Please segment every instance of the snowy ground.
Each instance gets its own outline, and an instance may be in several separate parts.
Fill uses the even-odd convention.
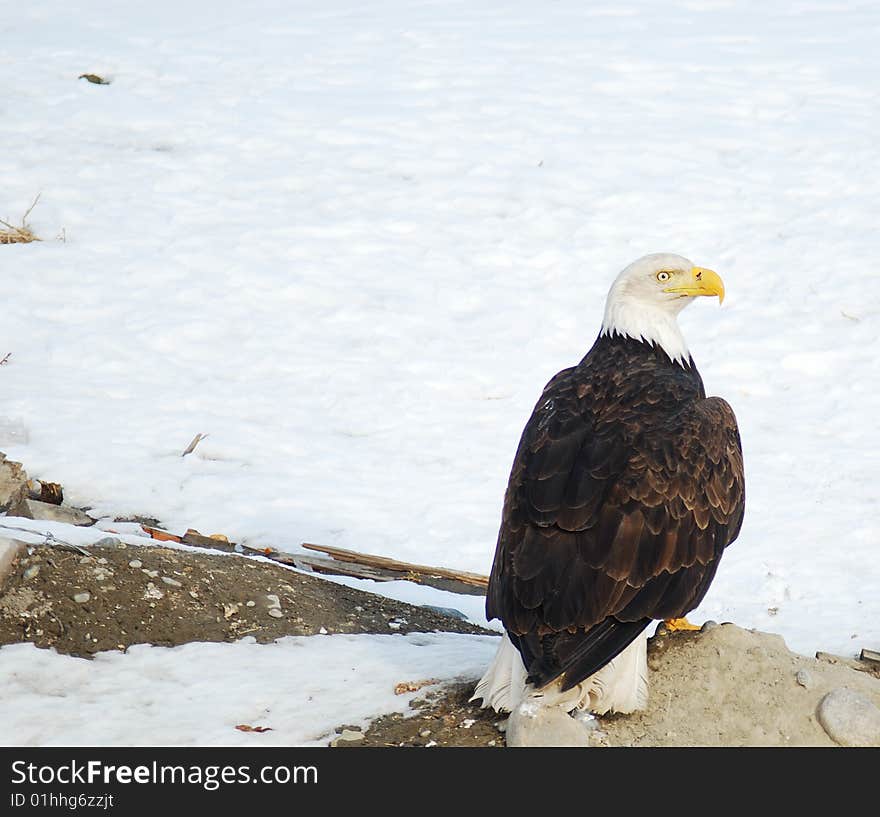
[[[410,701],[426,692],[393,693],[396,683],[432,680],[438,665],[469,675],[479,674],[494,654],[497,638],[448,634],[285,637],[270,645],[258,645],[249,636],[233,644],[193,643],[173,648],[134,646],[127,653],[101,652],[90,662],[21,644],[4,647],[0,664],[2,732],[2,745],[47,746],[143,745],[150,746],[326,746],[340,724],[366,726],[377,713],[406,712]],[[272,730],[257,734],[235,729],[241,725]],[[27,672],[9,671],[19,663]]]
[[[156,2],[146,5],[38,0],[0,18],[0,66],[8,91],[0,105],[4,168],[0,217],[15,221],[40,192],[30,223],[43,243],[0,247],[4,277],[0,353],[0,448],[38,476],[63,482],[68,498],[103,514],[150,513],[179,531],[189,527],[290,550],[311,541],[481,572],[489,571],[507,472],[522,426],[549,375],[581,358],[597,333],[608,283],[620,268],[646,251],[675,251],[720,272],[728,288],[726,304],[698,303],[681,320],[709,392],[728,398],[739,417],[747,468],[747,520],[695,620],[713,618],[781,633],[794,650],[847,653],[880,643],[880,571],[877,514],[880,282],[877,265],[879,10],[876,3],[653,2],[581,3],[341,2]],[[189,457],[179,454],[198,431],[209,435]],[[110,86],[76,78],[87,71],[111,78]]]

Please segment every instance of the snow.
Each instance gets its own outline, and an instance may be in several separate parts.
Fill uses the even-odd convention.
[[[4,161],[0,216],[15,223],[39,191],[29,222],[43,242],[0,247],[5,277],[0,349],[0,448],[33,476],[63,483],[68,500],[100,515],[149,514],[179,533],[190,527],[256,545],[295,551],[304,540],[485,573],[491,562],[508,469],[524,422],[548,377],[582,357],[600,329],[606,290],[619,270],[645,252],[674,251],[721,273],[728,293],[723,307],[697,302],[679,320],[709,392],[727,397],[740,420],[747,474],[747,518],[695,620],[710,618],[781,633],[793,650],[847,654],[880,643],[877,500],[880,298],[877,259],[879,11],[875,3],[709,1],[592,3],[344,2],[155,2],[142,8],[93,0],[71,9],[59,0],[37,0],[0,19],[7,87],[0,114]],[[3,663],[30,663],[27,649],[4,650]],[[190,456],[179,456],[197,432],[208,435]],[[109,77],[110,86],[76,79],[86,71]]]
[[[4,723],[0,741],[5,745],[34,746],[326,746],[340,724],[365,727],[378,712],[408,712],[411,699],[424,696],[432,685],[422,685],[418,691],[394,694],[397,683],[431,681],[442,666],[446,678],[479,674],[498,645],[495,637],[452,634],[414,634],[406,635],[342,635],[281,638],[270,645],[258,645],[251,636],[231,644],[191,643],[172,648],[134,645],[126,653],[102,652],[90,662],[23,644],[4,646],[0,663],[0,722]],[[235,729],[239,725],[271,729],[260,734]]]

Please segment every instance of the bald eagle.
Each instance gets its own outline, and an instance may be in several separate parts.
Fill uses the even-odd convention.
[[[615,279],[608,294],[602,327],[596,342],[578,365],[561,371],[548,382],[525,427],[512,466],[488,589],[486,617],[500,619],[506,631],[494,661],[478,684],[474,696],[485,707],[533,716],[542,709],[560,714],[630,712],[644,707],[647,700],[647,628],[652,620],[680,619],[702,601],[713,579],[725,548],[738,537],[744,513],[744,473],[740,438],[734,413],[725,399],[705,396],[704,386],[677,323],[677,314],[698,296],[725,296],[721,277],[675,254],[650,254],[630,264]]]

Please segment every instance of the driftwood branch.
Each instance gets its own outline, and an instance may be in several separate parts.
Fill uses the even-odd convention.
[[[356,564],[393,573],[395,579],[405,579],[416,583],[429,584],[428,579],[443,579],[469,587],[471,594],[484,595],[488,584],[488,577],[478,574],[438,567],[410,563],[371,554],[364,554],[344,549],[307,543],[303,543],[301,547],[327,554],[334,561],[345,564]]]
[[[144,531],[157,541],[170,541],[204,549],[259,555],[282,564],[325,575],[340,575],[381,582],[404,580],[464,595],[485,595],[489,578],[483,575],[444,568],[408,563],[385,557],[307,543],[302,543],[304,548],[327,554],[330,558],[284,552],[269,548],[254,548],[203,535],[191,529],[181,536],[142,524]]]

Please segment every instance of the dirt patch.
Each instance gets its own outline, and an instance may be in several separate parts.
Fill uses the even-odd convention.
[[[84,548],[85,553],[35,545],[8,576],[0,594],[0,645],[26,641],[72,655],[87,656],[103,650],[122,650],[139,643],[173,646],[192,641],[233,641],[249,635],[264,643],[286,635],[311,635],[321,633],[399,633],[441,631],[484,634],[489,631],[456,618],[253,559],[190,552],[162,547],[140,547],[113,540],[108,545]]]
[[[411,702],[413,712],[405,715],[395,713],[377,718],[364,734],[364,739],[356,743],[339,743],[341,747],[369,746],[378,747],[503,747],[506,717],[490,710],[482,710],[469,702],[476,680],[445,686]],[[338,727],[337,732],[341,733],[346,727]]]

